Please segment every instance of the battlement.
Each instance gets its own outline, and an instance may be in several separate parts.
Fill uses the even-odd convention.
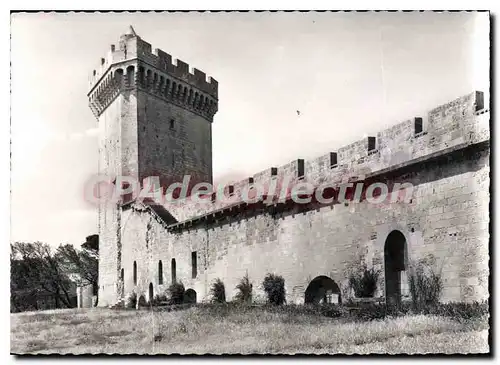
[[[102,81],[114,66],[118,65],[129,66],[129,61],[136,60],[140,61],[147,71],[160,74],[158,76],[170,77],[179,81],[184,82],[204,93],[216,99],[218,96],[218,82],[214,79],[198,69],[190,67],[188,63],[178,59],[172,59],[171,55],[159,49],[152,50],[152,45],[141,39],[131,27],[129,31],[121,36],[118,47],[111,45],[105,57],[101,59],[97,68],[93,70],[92,74],[89,81],[89,95],[93,92],[94,88]]]
[[[300,181],[307,181],[317,186],[324,183],[337,184],[359,180],[421,161],[444,154],[449,151],[463,148],[489,140],[489,111],[484,108],[484,96],[482,92],[476,91],[430,110],[425,117],[417,116],[402,122],[380,132],[375,136],[370,136],[346,145],[310,161],[298,159],[280,167],[271,167],[243,180],[232,183],[234,199],[224,202],[217,201],[211,204],[189,205],[180,204],[174,212],[181,221],[223,210],[225,207],[229,209],[240,200],[242,189],[254,183],[267,186],[273,178],[281,180],[286,177],[291,185]]]

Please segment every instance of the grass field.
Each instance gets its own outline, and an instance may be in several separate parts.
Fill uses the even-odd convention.
[[[265,353],[332,353],[365,353],[488,353],[488,324],[486,318],[466,321],[457,321],[446,317],[415,315],[364,322],[357,322],[343,318],[331,318],[309,314],[278,313],[264,309],[252,310],[217,310],[195,307],[180,311],[116,310],[93,308],[11,314],[11,352],[16,354],[31,353],[74,353],[165,354],[178,353],[182,354]]]

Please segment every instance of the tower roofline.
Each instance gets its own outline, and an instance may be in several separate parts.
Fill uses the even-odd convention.
[[[157,48],[153,51],[151,45],[138,36],[131,25],[129,30],[120,37],[119,48],[112,44],[105,58],[101,58],[100,67],[92,72],[89,82],[89,94],[102,80],[104,75],[109,71],[112,66],[136,59],[143,62],[157,70],[161,73],[177,78],[206,93],[217,99],[218,95],[218,83],[215,79],[196,68],[192,68],[189,64],[179,59],[173,59],[171,55]]]

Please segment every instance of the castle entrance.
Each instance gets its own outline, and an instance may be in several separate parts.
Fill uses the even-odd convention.
[[[406,244],[406,240],[403,234],[399,231],[395,230],[390,233],[387,238],[385,243],[384,250],[385,282],[386,302],[388,305],[395,306],[399,305],[401,301],[402,283],[406,267],[406,253],[407,249]]]
[[[187,303],[192,303],[192,304],[196,303],[197,299],[197,295],[196,291],[192,289],[187,289],[184,295],[184,302]]]
[[[305,304],[341,304],[340,288],[332,279],[327,276],[318,276],[310,282],[305,292]]]

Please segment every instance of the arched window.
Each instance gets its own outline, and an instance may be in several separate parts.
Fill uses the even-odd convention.
[[[153,82],[151,86],[151,89],[155,92],[158,85],[158,75],[159,74],[155,73],[153,75]]]
[[[161,259],[158,264],[158,284],[161,285],[163,284],[163,267]]]
[[[144,87],[148,89],[152,87],[152,71],[148,69],[146,73],[146,82]]]
[[[134,285],[137,285],[137,265],[136,261],[134,261],[133,266],[133,277]]]
[[[135,81],[135,70],[134,66],[130,66],[126,68],[127,74],[127,87],[131,87],[134,85]]]
[[[169,92],[170,84],[171,84],[170,79],[166,79],[166,86],[164,90],[164,96],[167,97]]]
[[[144,87],[145,81],[145,71],[144,67],[140,66],[139,65],[138,74],[138,84],[142,87]]]
[[[171,261],[171,271],[172,283],[175,283],[176,281],[176,261],[174,257]]]
[[[174,99],[176,95],[177,86],[176,82],[174,82],[172,83],[171,98],[173,98]]]
[[[123,69],[117,69],[114,74],[115,81],[119,88],[121,89],[124,85],[124,73]]]
[[[159,83],[158,87],[158,91],[160,95],[163,95],[163,91],[165,84],[165,79],[164,77],[160,75]]]

